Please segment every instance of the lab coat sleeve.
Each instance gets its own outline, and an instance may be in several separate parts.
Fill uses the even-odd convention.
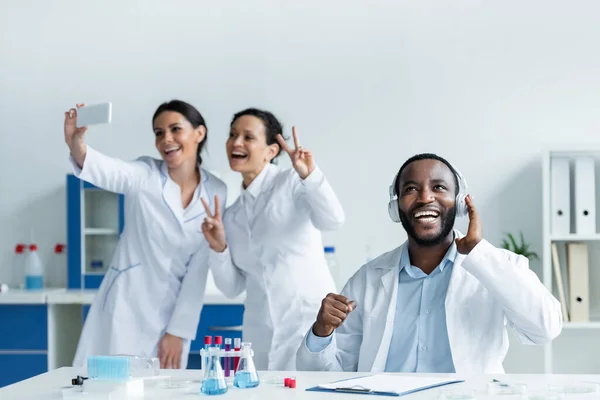
[[[226,296],[232,298],[238,296],[245,290],[246,284],[246,278],[242,271],[234,265],[228,246],[223,252],[219,253],[210,249],[209,252],[209,263],[216,286]]]
[[[311,352],[316,353],[323,351],[332,341],[332,335],[325,337],[319,337],[314,334],[311,329],[308,333],[306,337],[306,343],[307,347]]]
[[[73,167],[74,175],[81,179],[107,191],[123,194],[127,194],[132,192],[139,188],[144,179],[148,178],[152,170],[151,164],[142,160],[150,158],[144,157],[134,161],[126,161],[104,155],[88,145],[83,166],[81,169],[71,155],[69,159]]]
[[[299,205],[305,208],[309,211],[310,218],[314,226],[318,229],[324,231],[330,231],[339,229],[343,224],[345,220],[345,214],[341,205],[335,193],[320,168],[317,166],[306,179],[301,180],[295,171],[291,171],[297,176],[299,181],[296,186],[294,196],[294,201]]]
[[[324,345],[323,341],[328,339],[330,344],[315,353],[311,349],[315,343],[309,343],[309,337],[312,333],[312,325],[309,329],[303,339],[297,352],[296,365],[299,371],[337,371],[356,372],[358,368],[358,363],[363,334],[363,316],[362,299],[364,299],[364,271],[360,270],[350,280],[342,291],[342,295],[357,302],[357,306],[348,316],[342,325],[328,338],[319,338],[319,345]]]
[[[195,253],[194,253],[188,264],[187,271],[183,278],[173,313],[167,327],[167,332],[172,335],[191,340],[195,339],[198,325],[203,304],[208,271],[208,265],[206,247],[204,246]]]
[[[527,258],[495,247],[484,239],[471,251],[462,263],[464,268],[482,283],[482,284],[501,304],[508,320],[522,342],[528,344],[542,344],[550,341],[559,335],[562,329],[562,315],[560,303],[545,287],[534,272],[530,270]]]

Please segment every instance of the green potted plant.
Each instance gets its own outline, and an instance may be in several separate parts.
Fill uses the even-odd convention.
[[[520,232],[520,244],[517,243],[514,237],[510,232],[506,234],[507,238],[503,239],[503,248],[524,256],[532,260],[536,259],[539,260],[538,254],[530,250],[530,244],[525,243],[524,238],[522,232]]]

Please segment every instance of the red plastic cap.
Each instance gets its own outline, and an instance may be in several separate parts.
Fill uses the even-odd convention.
[[[217,345],[221,345],[222,343],[222,336],[216,336],[215,339],[215,344]]]
[[[19,254],[23,253],[26,247],[26,245],[22,244],[17,244],[15,248],[15,252]]]
[[[204,340],[204,344],[207,345],[213,344],[212,343],[212,336],[205,336]]]
[[[32,244],[29,246],[29,250],[32,251],[37,251],[37,249],[38,249],[36,244]]]
[[[289,386],[289,388],[296,388],[296,379],[290,379]]]
[[[56,244],[55,249],[55,253],[62,253],[65,247],[65,245],[63,244]]]
[[[284,385],[285,387],[289,387],[290,381],[292,379],[288,378],[285,378],[284,381]]]

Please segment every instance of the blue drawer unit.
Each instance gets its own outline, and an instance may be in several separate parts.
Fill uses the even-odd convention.
[[[42,373],[47,372],[48,364],[48,324],[47,309],[46,305],[32,304],[8,304],[0,306],[0,387],[15,383]]]
[[[191,342],[190,352],[196,352],[204,347],[204,336],[221,336],[224,338],[242,338],[242,332],[241,328],[243,320],[244,305],[215,305],[209,304],[203,306],[197,333],[196,340]]]
[[[47,354],[41,353],[26,353],[18,354],[4,353],[0,352],[0,388],[38,375],[47,372],[48,359]]]
[[[6,350],[15,351],[23,350],[26,351],[36,350],[41,351],[47,351],[48,345],[47,308],[45,305],[11,305],[0,305],[0,351]]]
[[[83,305],[82,308],[82,321],[84,324],[87,317],[87,316],[91,307],[91,305]]]

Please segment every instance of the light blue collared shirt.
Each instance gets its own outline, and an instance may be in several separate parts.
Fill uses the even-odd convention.
[[[450,278],[457,252],[455,243],[453,243],[439,265],[428,276],[417,267],[411,264],[407,245],[401,253],[399,281],[394,327],[390,346],[386,363],[385,372],[455,373],[449,342],[446,323],[445,300]],[[323,338],[315,336],[311,331],[307,338],[307,346],[311,352],[320,352],[330,344],[332,336]]]

